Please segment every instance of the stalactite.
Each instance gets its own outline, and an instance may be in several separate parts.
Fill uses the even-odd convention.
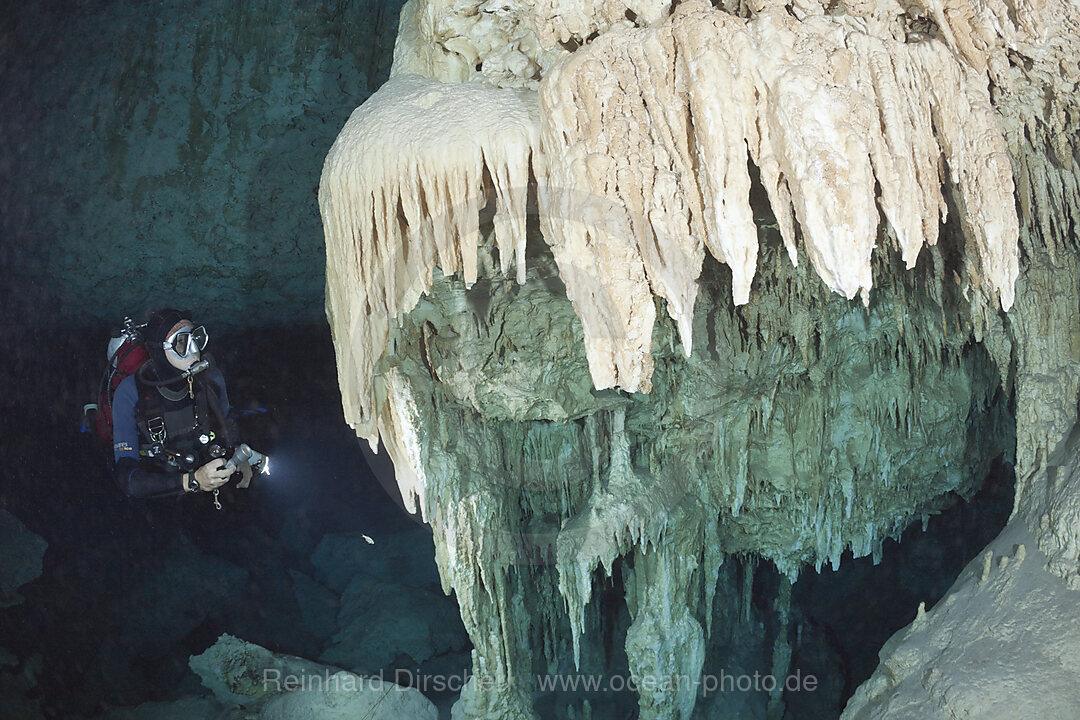
[[[494,185],[501,269],[505,273],[516,263],[518,280],[524,281],[525,211],[531,156],[538,140],[535,97],[527,93],[478,85],[453,87],[419,77],[405,76],[389,82],[353,113],[326,157],[318,196],[327,246],[327,314],[333,330],[346,420],[376,448],[377,443],[371,381],[381,360],[389,353],[391,320],[412,309],[422,294],[430,289],[435,266],[447,275],[462,271],[468,286],[476,281],[480,202],[486,173]]]
[[[785,8],[761,1],[732,14],[700,2],[670,4],[613,0],[519,8],[412,1],[404,12],[393,81],[356,112],[327,159],[319,198],[327,240],[327,312],[333,329],[346,420],[373,443],[380,434],[395,464],[403,497],[432,524],[443,589],[455,591],[476,650],[473,670],[503,677],[529,667],[532,632],[546,652],[588,657],[601,577],[624,563],[628,610],[635,622],[626,647],[634,667],[666,672],[695,664],[699,638],[713,635],[712,612],[724,558],[744,558],[743,618],[751,618],[754,563],[767,558],[789,579],[806,566],[838,565],[845,550],[880,561],[883,540],[938,509],[948,493],[969,494],[994,454],[1010,452],[1008,413],[995,397],[994,379],[1017,404],[1018,511],[1037,521],[1046,477],[1033,471],[1076,414],[1075,321],[1078,184],[1072,139],[1060,137],[1076,113],[1054,98],[1037,117],[1011,91],[1017,87],[1055,87],[1054,97],[1069,97],[1079,71],[1061,61],[1079,25],[1062,2],[984,3],[977,14],[962,0],[934,0],[926,9],[941,35],[908,38],[897,13],[862,3]],[[470,717],[528,716],[527,689],[512,685],[486,698],[469,689],[460,705]],[[1069,509],[1045,520],[1039,543],[1062,574],[1070,568]],[[643,716],[674,717],[688,713],[686,697],[658,692],[642,699]],[[1037,14],[1065,18],[1060,34],[1036,38]],[[677,658],[659,628],[676,628],[692,653]],[[1017,237],[1027,253],[1012,310],[1018,266]],[[666,606],[644,591],[656,582]],[[1005,49],[1031,61],[1012,65]],[[534,196],[539,223],[527,217]],[[421,71],[446,83],[408,76]]]

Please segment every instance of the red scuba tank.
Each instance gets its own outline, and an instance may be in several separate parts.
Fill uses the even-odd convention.
[[[98,400],[98,408],[95,417],[96,430],[101,440],[110,445],[113,441],[113,423],[112,400],[117,388],[124,379],[138,371],[143,364],[149,360],[149,355],[140,337],[129,335],[121,335],[110,340],[108,356],[109,362],[107,383],[103,383]]]

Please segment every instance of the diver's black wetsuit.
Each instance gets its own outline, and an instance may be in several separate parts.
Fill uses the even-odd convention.
[[[162,460],[140,457],[139,449],[152,443],[150,437],[140,437],[140,430],[136,409],[141,394],[158,393],[157,388],[142,388],[133,374],[122,381],[116,390],[112,404],[115,475],[116,482],[128,496],[138,498],[157,498],[184,494],[183,472]],[[215,431],[224,441],[228,436],[229,427],[219,427],[218,418],[224,420],[228,414],[229,404],[224,378],[218,367],[211,361],[210,367],[193,377],[192,387],[197,399],[202,399],[198,404],[187,395],[188,383],[184,380],[164,389],[174,397],[182,393],[180,400],[172,400],[163,394],[160,400],[162,413],[167,419],[192,417],[192,407],[210,408],[209,417],[198,418],[205,429]],[[191,437],[170,437],[163,443],[172,449],[195,454],[199,465],[211,459],[200,454],[200,449]],[[175,436],[179,434],[175,429],[168,429]],[[209,403],[215,403],[217,408],[210,407]]]

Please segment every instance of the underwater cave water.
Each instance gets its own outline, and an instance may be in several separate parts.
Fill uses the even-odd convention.
[[[406,681],[429,673],[464,674],[470,666],[469,643],[453,601],[440,591],[430,531],[402,509],[384,470],[370,471],[361,444],[342,421],[330,333],[324,326],[215,330],[211,323],[212,350],[224,371],[244,439],[272,457],[272,473],[249,492],[224,492],[221,512],[204,496],[151,502],[125,499],[108,475],[104,449],[91,434],[79,432],[79,409],[93,395],[101,365],[89,348],[104,348],[107,327],[38,329],[7,348],[4,366],[11,378],[34,376],[40,383],[9,382],[5,416],[22,407],[19,441],[7,443],[9,477],[0,489],[0,505],[49,542],[42,577],[22,587],[23,603],[0,610],[0,642],[17,660],[0,671],[0,715],[6,717],[103,718],[116,708],[207,693],[186,663],[225,632],[268,648],[368,674],[380,673]],[[848,697],[874,669],[881,644],[913,618],[919,601],[929,606],[941,598],[963,566],[1004,526],[1011,508],[1013,479],[1010,465],[996,462],[980,493],[905,531],[900,543],[887,542],[880,564],[846,554],[838,570],[805,570],[791,589],[788,622],[779,621],[775,608],[783,581],[771,564],[730,557],[719,581],[749,588],[752,607],[717,609],[706,666],[769,673],[768,652],[751,651],[747,642],[771,649],[778,633],[786,633],[792,667],[819,677],[821,692],[787,694],[785,719],[808,720],[837,717]],[[634,717],[636,696],[623,692],[538,692],[533,703],[542,718],[564,717],[587,694],[595,718]],[[604,604],[606,644],[621,646],[627,625],[619,567],[595,601]],[[725,717],[719,706],[733,699],[716,694],[699,702],[694,717]],[[748,712],[765,717],[766,695],[738,699]],[[446,718],[455,695],[426,691]],[[44,335],[53,351],[38,355]],[[739,629],[738,623],[756,624],[758,630]]]

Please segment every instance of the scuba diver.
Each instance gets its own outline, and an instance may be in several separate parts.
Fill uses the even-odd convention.
[[[129,374],[112,387],[105,385],[99,417],[111,431],[116,482],[130,498],[154,498],[212,491],[216,508],[222,509],[217,497],[219,489],[237,475],[241,489],[249,486],[255,467],[268,471],[268,459],[245,444],[234,445],[235,428],[227,416],[230,407],[223,375],[205,349],[209,339],[206,329],[193,323],[188,312],[167,309],[150,312],[146,325],[138,328],[129,319],[121,336],[113,339],[109,354],[111,381]]]

